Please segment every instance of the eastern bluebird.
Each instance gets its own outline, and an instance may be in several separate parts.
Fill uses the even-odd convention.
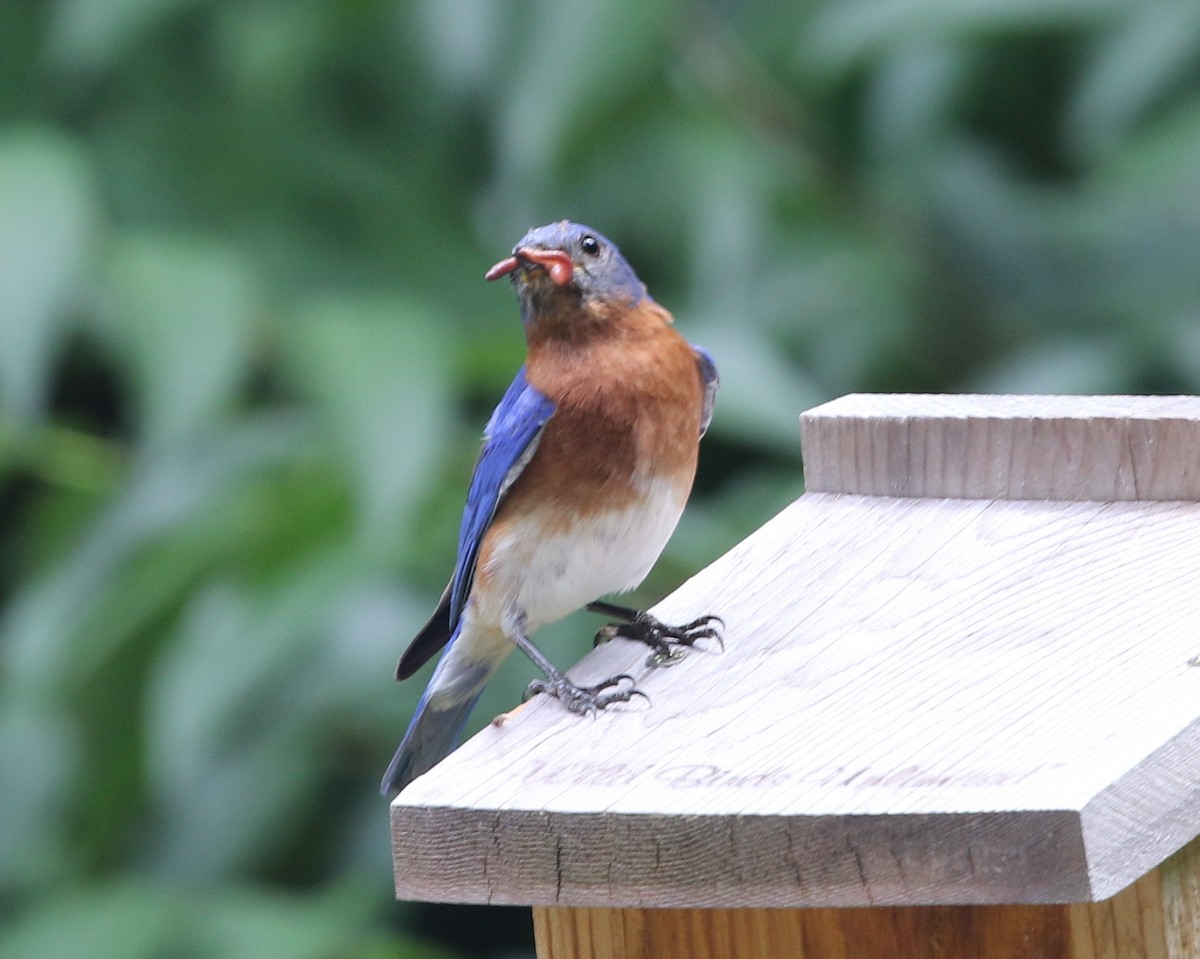
[[[528,357],[491,417],[467,495],[453,576],[434,615],[399,659],[397,679],[408,678],[439,649],[446,647],[380,787],[385,797],[396,792],[452,751],[486,682],[515,646],[523,650],[546,675],[529,689],[554,695],[572,712],[588,713],[639,694],[625,675],[589,687],[578,687],[529,641],[536,629],[583,607],[625,620],[612,633],[642,640],[666,656],[676,646],[715,636],[720,618],[708,615],[678,628],[665,625],[646,614],[597,600],[600,596],[632,589],[642,582],[674,530],[692,486],[700,440],[710,423],[718,379],[713,358],[674,331],[672,316],[653,299],[616,247],[598,232],[566,220],[532,230],[485,277],[490,281],[509,274],[519,296]]]

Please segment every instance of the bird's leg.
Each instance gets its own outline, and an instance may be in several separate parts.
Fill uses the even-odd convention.
[[[643,642],[653,650],[646,664],[652,667],[671,665],[685,657],[686,649],[702,639],[715,639],[723,651],[724,645],[721,631],[725,623],[719,616],[705,615],[685,624],[677,626],[666,624],[647,613],[602,601],[595,601],[586,607],[590,611],[622,619],[622,623],[610,623],[596,633],[594,645],[619,637]]]
[[[535,680],[529,684],[523,696],[526,700],[539,693],[545,693],[558,699],[570,712],[578,714],[593,714],[615,702],[628,702],[636,695],[648,700],[647,696],[633,686],[633,678],[626,674],[621,674],[591,686],[581,686],[574,683],[547,658],[532,642],[526,634],[523,622],[507,630],[509,637],[542,671],[547,677],[543,680]]]

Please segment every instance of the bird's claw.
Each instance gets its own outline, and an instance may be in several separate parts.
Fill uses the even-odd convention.
[[[653,668],[673,665],[687,656],[687,648],[704,639],[715,639],[723,652],[724,644],[721,632],[725,624],[721,617],[714,615],[704,615],[682,625],[676,626],[664,623],[647,613],[640,613],[633,621],[625,623],[610,623],[597,632],[594,645],[619,637],[642,642],[651,647],[652,652],[645,662],[647,666]]]
[[[626,674],[621,674],[591,686],[579,686],[564,676],[554,678],[533,680],[526,689],[522,699],[527,700],[540,693],[544,693],[558,699],[570,713],[592,715],[614,703],[628,702],[635,696],[639,696],[649,702],[649,696],[633,686],[634,678]],[[628,686],[621,685],[628,681]]]

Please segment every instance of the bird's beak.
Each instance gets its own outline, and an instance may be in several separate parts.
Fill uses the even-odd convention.
[[[574,265],[570,257],[565,251],[556,249],[546,250],[524,247],[515,251],[513,255],[498,262],[485,273],[485,280],[490,281],[498,279],[515,271],[525,262],[537,264],[546,270],[551,280],[558,286],[565,286],[573,277]]]

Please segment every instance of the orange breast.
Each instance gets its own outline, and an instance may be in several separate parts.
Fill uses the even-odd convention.
[[[703,396],[701,377],[693,349],[669,324],[669,314],[650,302],[624,317],[609,334],[572,342],[531,335],[526,374],[530,383],[555,402],[556,410],[544,430],[535,454],[503,504],[497,518],[553,501],[568,523],[570,517],[629,506],[638,501],[650,479],[666,479],[675,486],[682,501],[690,490],[696,467]]]

